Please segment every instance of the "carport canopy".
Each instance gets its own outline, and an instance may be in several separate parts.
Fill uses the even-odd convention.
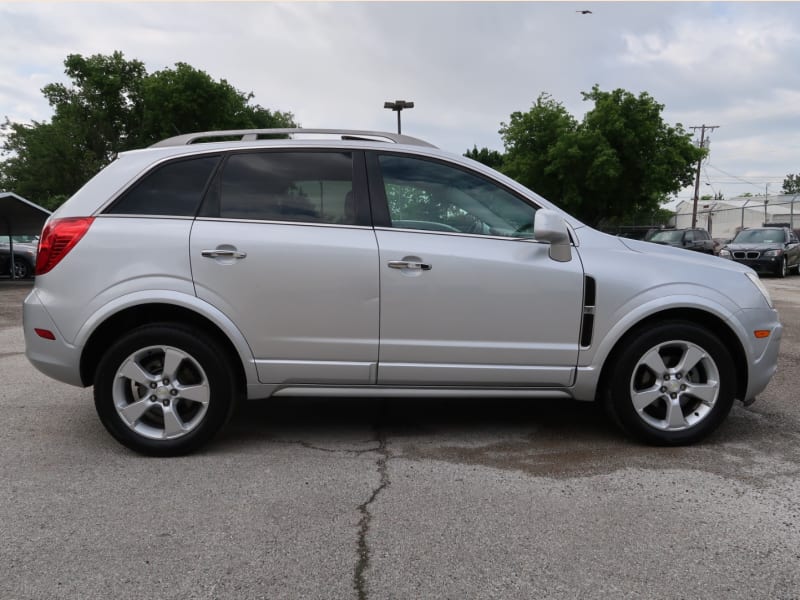
[[[9,243],[10,271],[12,279],[16,279],[16,274],[14,262],[14,245],[12,236],[23,235],[40,235],[44,224],[51,212],[36,204],[12,192],[1,192],[0,197],[0,241],[7,236]]]
[[[44,224],[51,212],[36,204],[12,192],[1,192],[0,197],[0,236],[23,235],[40,235]]]

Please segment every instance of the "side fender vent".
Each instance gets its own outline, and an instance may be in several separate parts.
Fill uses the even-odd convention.
[[[589,276],[585,276],[584,281],[584,293],[583,312],[581,328],[580,344],[583,349],[591,346],[593,333],[596,304],[596,282],[594,278]]]

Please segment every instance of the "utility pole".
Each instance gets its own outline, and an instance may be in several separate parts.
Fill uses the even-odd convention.
[[[695,183],[695,187],[693,204],[692,223],[691,227],[696,228],[698,202],[699,200],[699,187],[701,167],[703,158],[702,155],[697,164],[697,169]],[[704,148],[705,140],[705,134],[706,130],[712,131],[720,126],[708,126],[704,124],[703,125],[690,127],[693,130],[701,129],[700,149]]]

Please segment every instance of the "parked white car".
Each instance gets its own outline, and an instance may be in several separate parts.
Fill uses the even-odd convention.
[[[196,450],[222,427],[237,400],[289,396],[559,397],[602,402],[622,429],[649,443],[673,445],[699,441],[721,424],[736,398],[751,403],[775,373],[782,328],[768,293],[750,268],[711,256],[606,235],[586,226],[526,188],[483,165],[441,151],[415,138],[385,133],[321,130],[203,132],[169,139],[150,148],[121,154],[52,215],[41,234],[35,286],[23,305],[27,358],[46,375],[77,386],[94,386],[95,406],[105,427],[118,441],[143,454],[172,455]]]

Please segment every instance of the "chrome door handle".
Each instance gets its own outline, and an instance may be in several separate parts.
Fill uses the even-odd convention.
[[[248,253],[235,250],[227,249],[217,249],[213,250],[202,250],[200,254],[204,257],[213,258],[228,258],[241,259],[246,258],[247,254]]]
[[[428,271],[432,269],[432,265],[426,263],[406,261],[389,261],[388,265],[390,268]]]

